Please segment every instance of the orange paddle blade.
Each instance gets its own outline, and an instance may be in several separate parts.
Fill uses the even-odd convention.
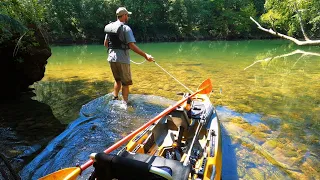
[[[212,90],[213,87],[212,86],[211,80],[209,78],[207,79],[204,81],[203,81],[201,85],[200,84],[198,88],[199,94],[209,94]]]
[[[79,167],[71,167],[69,168],[62,169],[58,171],[57,171],[47,175],[47,176],[42,177],[38,180],[76,180],[77,176],[80,174],[81,170]]]

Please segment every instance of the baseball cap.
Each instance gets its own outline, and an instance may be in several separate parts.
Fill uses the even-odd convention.
[[[124,7],[119,7],[116,12],[117,17],[118,16],[121,16],[125,14],[132,14],[132,12],[130,12]]]

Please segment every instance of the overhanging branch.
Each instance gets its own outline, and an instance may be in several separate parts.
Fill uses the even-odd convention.
[[[320,44],[320,40],[309,40],[301,41],[295,38],[288,36],[284,34],[282,34],[271,29],[267,29],[263,27],[256,21],[251,17],[250,18],[258,27],[258,29],[262,30],[271,34],[278,36],[282,38],[287,39],[292,41],[298,45],[318,45]]]

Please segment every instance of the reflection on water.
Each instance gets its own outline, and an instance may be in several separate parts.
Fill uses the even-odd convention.
[[[276,40],[278,41],[252,41],[210,42],[140,44],[141,48],[153,55],[158,63],[193,91],[203,80],[211,77],[214,87],[214,92],[210,99],[216,105],[227,107],[233,111],[222,111],[224,130],[230,137],[230,143],[236,152],[238,177],[248,179],[262,179],[278,177],[311,178],[311,176],[320,179],[319,147],[320,113],[320,56],[302,56],[298,54],[282,57],[278,56],[296,51],[296,45],[288,45],[286,41]],[[82,105],[97,97],[112,92],[113,78],[106,59],[106,50],[103,46],[92,45],[86,46],[53,47],[53,55],[49,60],[44,80],[35,85],[38,100],[49,104],[57,118],[65,124],[77,118],[78,112]],[[133,84],[130,91],[135,94],[151,94],[177,100],[176,92],[186,92],[185,89],[152,63],[147,62],[141,65],[132,64]],[[320,53],[320,47],[299,47],[301,51]],[[255,62],[270,57],[280,57],[267,62],[257,63],[244,71],[243,69]],[[132,53],[132,60],[140,63],[144,59]],[[275,176],[269,176],[268,171],[274,172]],[[223,114],[231,114],[224,117]]]
[[[283,58],[298,54],[301,54],[301,57],[297,59],[297,60],[291,68],[295,68],[294,67],[302,57],[307,56],[320,56],[320,53],[310,52],[303,51],[298,49],[299,50],[294,50],[293,52],[284,54],[283,55],[279,55],[274,57],[270,57],[260,60],[256,61],[252,64],[245,68],[243,69],[246,70],[251,67],[257,63],[262,63],[262,65],[268,65],[270,62],[271,61],[275,59]]]

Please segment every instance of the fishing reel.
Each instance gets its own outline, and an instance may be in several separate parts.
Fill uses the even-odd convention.
[[[176,142],[174,142],[172,146],[173,146],[172,148],[168,149],[165,150],[165,158],[167,159],[171,159],[180,161],[182,157],[183,151],[179,144]]]
[[[194,149],[193,151],[192,149],[192,153],[189,159],[190,159],[190,164],[193,166],[195,166],[196,162],[202,157],[203,153],[204,152],[198,149]]]

